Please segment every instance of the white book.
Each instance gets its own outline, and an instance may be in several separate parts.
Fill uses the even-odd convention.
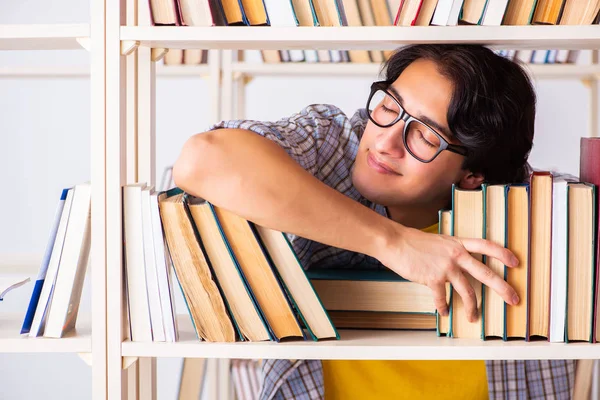
[[[91,209],[91,187],[89,183],[75,185],[71,209],[57,276],[44,332],[44,337],[60,338],[66,333],[75,328],[85,276],[88,264],[91,242],[90,215]]]
[[[43,334],[46,318],[51,302],[53,289],[55,284],[56,278],[58,271],[71,209],[73,197],[74,189],[69,189],[65,200],[52,250],[40,296],[29,333],[29,337],[37,337]]]
[[[156,268],[158,288],[163,325],[166,342],[174,342],[176,337],[175,330],[175,317],[171,300],[171,290],[169,279],[169,272],[165,249],[165,241],[160,214],[158,200],[158,193],[154,192],[150,194],[150,207],[152,228],[152,232],[154,247],[154,256],[156,264]]]
[[[130,337],[132,341],[145,342],[152,342],[153,338],[150,317],[150,311],[146,285],[146,280],[143,235],[142,190],[145,186],[144,184],[136,184],[123,187],[124,221],[125,262],[127,297],[129,316]]]
[[[448,16],[448,20],[446,24],[448,26],[454,26],[458,25],[458,21],[459,17],[463,4],[463,0],[454,0],[449,14]]]
[[[549,342],[564,342],[565,336],[565,332],[567,276],[567,182],[563,180],[554,180],[553,187],[552,211],[551,274],[550,285],[550,333]]]
[[[157,266],[155,257],[154,246],[154,240],[150,196],[152,189],[147,187],[141,191],[142,201],[142,216],[143,238],[144,254],[147,292],[153,337],[153,341],[158,342],[165,342],[165,336],[158,280]]]
[[[448,25],[448,22],[453,5],[454,0],[438,0],[438,2],[433,15],[432,20],[430,25],[443,26]]]
[[[487,0],[482,19],[481,24],[483,26],[500,26],[502,22],[507,6],[509,0]]]

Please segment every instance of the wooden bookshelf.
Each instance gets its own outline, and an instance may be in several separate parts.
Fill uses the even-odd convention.
[[[476,43],[500,49],[588,49],[596,47],[600,41],[600,30],[598,26],[463,26],[445,27],[432,26],[402,27],[297,27],[293,28],[273,27],[183,27],[165,26],[161,27],[125,26],[120,27],[120,39],[128,41],[139,41],[141,46],[157,48],[246,49],[329,49],[333,50],[364,49],[393,49],[402,45],[424,43]]]
[[[64,337],[59,339],[51,338],[31,338],[26,335],[20,335],[19,333],[23,322],[24,314],[2,314],[0,316],[0,353],[91,353],[92,349],[91,340],[91,325],[89,317],[79,316],[80,319],[77,324],[77,329]]]
[[[69,50],[82,49],[80,42],[90,37],[90,24],[75,24],[31,25],[27,24],[5,25],[0,24],[0,50]]]

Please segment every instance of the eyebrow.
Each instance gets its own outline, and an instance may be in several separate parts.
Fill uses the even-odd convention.
[[[415,117],[443,134],[449,139],[454,138],[454,135],[446,128],[430,118],[424,115],[420,114]],[[402,106],[404,106],[404,102],[402,97],[394,87],[390,85],[387,89],[393,94],[400,104]]]

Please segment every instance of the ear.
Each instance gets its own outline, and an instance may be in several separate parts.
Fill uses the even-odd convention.
[[[469,171],[467,171],[459,181],[457,185],[461,188],[466,189],[475,189],[479,187],[483,183],[485,178],[482,174],[478,173],[472,173]]]

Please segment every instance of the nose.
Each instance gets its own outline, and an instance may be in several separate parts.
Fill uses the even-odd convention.
[[[380,130],[376,138],[375,144],[375,148],[378,153],[387,155],[394,158],[401,158],[405,156],[407,152],[403,142],[403,133],[406,122],[404,120],[400,120],[395,124],[387,128],[379,128]]]

